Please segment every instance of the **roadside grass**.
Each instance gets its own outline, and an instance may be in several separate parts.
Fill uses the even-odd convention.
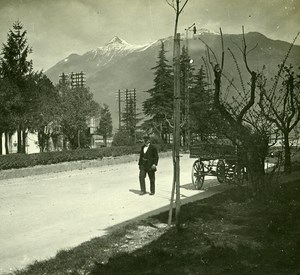
[[[178,233],[176,228],[172,228],[157,240],[146,246],[132,253],[119,254],[109,260],[107,264],[95,266],[91,273],[92,275],[101,274],[300,274],[300,179],[284,184],[281,194],[265,202],[260,202],[250,199],[246,194],[245,190],[238,188],[216,195],[210,198],[183,206],[181,214],[183,226]],[[164,221],[167,217],[165,213],[156,217]]]
[[[261,274],[300,274],[300,177],[278,186],[279,191],[264,201],[255,200],[250,197],[246,187],[237,187],[203,200],[190,203],[181,207],[181,222],[182,226],[179,231],[174,227],[168,228],[159,226],[166,222],[168,213],[161,214],[142,221],[132,222],[113,230],[108,235],[90,240],[73,249],[60,251],[55,258],[32,264],[25,270],[15,271],[15,275],[70,274],[74,275],[85,274],[95,275],[100,274]]]

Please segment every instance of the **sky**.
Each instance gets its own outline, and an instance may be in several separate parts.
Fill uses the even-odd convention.
[[[15,21],[20,20],[27,31],[28,44],[32,47],[33,52],[29,57],[33,62],[34,69],[45,71],[72,53],[82,54],[90,50],[103,46],[114,36],[118,36],[131,44],[141,45],[174,35],[175,11],[167,4],[166,0],[0,0],[0,44],[7,43],[7,34]],[[272,39],[291,42],[300,30],[300,0],[189,0],[179,19],[178,32],[184,33],[186,28],[195,23],[198,28],[206,28],[212,31],[218,31],[221,26],[223,33],[240,33],[243,25],[246,32],[257,31]],[[299,39],[295,44],[300,44]]]

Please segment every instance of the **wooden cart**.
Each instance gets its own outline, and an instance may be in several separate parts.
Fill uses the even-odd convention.
[[[230,141],[226,140],[215,140],[211,142],[198,142],[190,146],[190,158],[197,158],[192,167],[192,182],[196,189],[200,190],[203,186],[205,175],[216,175],[219,182],[221,183],[226,182],[228,183],[233,182],[241,184],[245,176],[246,172],[245,168],[238,157],[238,148],[232,145]]]

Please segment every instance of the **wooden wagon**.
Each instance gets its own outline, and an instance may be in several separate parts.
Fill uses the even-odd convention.
[[[237,146],[232,145],[231,141],[222,139],[223,140],[215,140],[208,142],[198,142],[190,146],[190,158],[197,158],[193,164],[192,169],[192,182],[196,189],[201,189],[203,185],[205,176],[208,175],[215,175],[220,183],[227,182],[231,182],[242,183],[246,172],[245,168],[238,156],[238,150]]]

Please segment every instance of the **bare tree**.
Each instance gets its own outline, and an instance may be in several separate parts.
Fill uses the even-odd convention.
[[[173,52],[174,70],[174,118],[173,141],[173,182],[171,196],[171,200],[169,214],[168,224],[170,225],[172,221],[172,214],[173,204],[175,189],[176,187],[176,225],[179,230],[180,223],[179,221],[180,205],[180,162],[179,152],[180,142],[180,36],[177,32],[179,20],[179,16],[188,2],[188,0],[185,0],[183,4],[181,0],[166,0],[167,4],[173,8],[175,12],[174,42]]]
[[[271,122],[279,129],[282,134],[284,149],[284,172],[291,173],[291,155],[290,134],[300,120],[300,95],[299,91],[300,85],[300,79],[299,75],[295,75],[292,65],[286,67],[284,62],[280,67],[278,75],[273,86],[268,91],[267,86],[267,80],[265,76],[261,76],[258,87],[259,87],[260,93],[259,105],[266,119]],[[276,83],[278,78],[282,79],[281,86],[277,92],[278,83]]]
[[[234,88],[241,99],[234,98],[230,104],[223,99],[222,92],[224,93],[224,89],[221,84],[222,77],[225,76],[223,72],[225,59],[224,56],[224,45],[222,31],[220,28],[222,49],[221,58],[221,62],[219,63],[216,56],[206,43],[208,58],[213,70],[215,91],[214,92],[214,104],[224,119],[228,126],[226,134],[239,149],[237,158],[239,163],[241,163],[246,167],[250,181],[253,187],[253,190],[257,193],[262,185],[263,179],[265,173],[264,168],[264,163],[268,150],[268,134],[265,130],[258,131],[258,127],[254,127],[247,121],[247,117],[255,104],[257,83],[260,73],[251,69],[248,63],[248,56],[252,49],[248,50],[243,28],[243,32],[242,47],[238,46],[243,57],[244,65],[245,66],[249,76],[249,89],[246,88],[239,68],[234,55],[230,49],[229,50],[235,62],[241,84],[241,89],[236,88],[231,80],[229,86]],[[210,55],[213,54],[214,62],[212,61]]]
[[[167,4],[173,8],[175,12],[175,22],[174,35],[174,39],[177,33],[178,25],[179,21],[179,17],[181,13],[185,7],[189,0],[185,0],[183,4],[181,6],[182,1],[180,0],[166,0]]]

